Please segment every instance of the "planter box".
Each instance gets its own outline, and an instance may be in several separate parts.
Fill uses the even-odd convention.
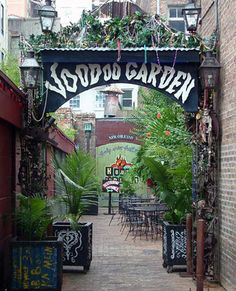
[[[59,291],[61,290],[62,282],[62,253],[63,247],[61,242],[55,241],[14,241],[10,243],[10,260],[11,264],[10,269],[10,280],[8,290],[15,291],[27,290],[32,291],[36,290]]]
[[[70,222],[54,222],[53,225],[53,231],[58,240],[63,242],[63,266],[83,266],[85,272],[89,270],[92,259],[92,236],[93,228],[92,230],[93,224],[91,223],[79,223],[80,227],[78,231],[71,230]]]
[[[186,240],[187,242],[186,233],[186,226],[184,225],[177,225],[169,224],[168,222],[164,221],[163,222],[163,233],[162,237],[163,253],[163,267],[167,267],[167,272],[172,272],[173,270],[173,266],[178,265],[186,265]]]
[[[98,215],[98,196],[97,194],[93,194],[89,200],[91,200],[91,201],[95,203],[90,205],[89,206],[84,212],[83,215]]]

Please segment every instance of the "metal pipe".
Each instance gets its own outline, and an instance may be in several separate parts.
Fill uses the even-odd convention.
[[[160,15],[160,0],[157,0],[156,3],[157,6],[156,11],[157,15]]]
[[[196,265],[196,283],[197,287],[196,291],[203,291],[204,281],[204,252],[205,230],[205,221],[202,219],[198,219],[197,224],[197,254],[196,260],[197,264]]]
[[[186,219],[186,223],[187,241],[186,249],[187,263],[187,272],[188,274],[192,274],[192,214],[187,214]]]

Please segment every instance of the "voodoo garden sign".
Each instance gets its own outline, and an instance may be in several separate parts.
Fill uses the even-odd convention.
[[[46,108],[46,112],[52,112],[56,110],[63,104],[80,93],[89,89],[111,83],[128,83],[150,88],[155,89],[175,100],[188,112],[196,112],[198,108],[198,81],[199,51],[195,49],[173,48],[152,48],[144,49],[140,48],[124,49],[120,52],[114,49],[103,48],[71,49],[57,49],[45,49],[41,51],[45,86],[48,92]]]

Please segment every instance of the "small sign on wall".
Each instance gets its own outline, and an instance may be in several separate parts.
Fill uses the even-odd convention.
[[[9,290],[13,291],[30,290],[28,291],[41,290],[60,291],[62,283],[62,243],[55,241],[26,241],[22,242],[20,241],[16,241],[11,243],[11,255],[10,286]]]

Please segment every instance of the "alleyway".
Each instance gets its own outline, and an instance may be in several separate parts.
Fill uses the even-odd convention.
[[[86,274],[81,272],[73,273],[64,273],[63,282],[63,291],[98,291],[102,290],[129,291],[183,291],[196,290],[196,286],[191,278],[181,278],[177,272],[168,274],[162,266],[162,260],[161,239],[155,240],[148,239],[148,241],[144,238],[140,239],[138,237],[134,243],[131,236],[125,241],[127,230],[121,236],[120,229],[120,225],[117,225],[117,214],[109,227],[110,215],[103,215],[104,210],[97,216],[85,216],[83,221],[91,221],[94,223],[93,240],[93,260],[91,264],[90,271]],[[219,291],[224,289],[219,288],[209,289],[210,290]]]

